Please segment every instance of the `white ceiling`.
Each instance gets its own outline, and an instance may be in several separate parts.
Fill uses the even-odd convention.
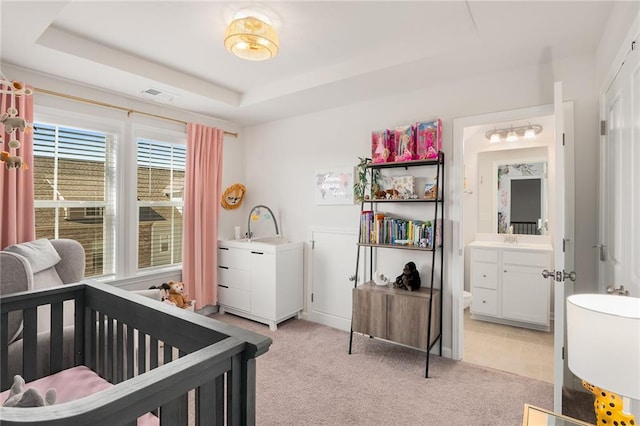
[[[246,125],[255,124],[401,92],[437,85],[475,75],[548,62],[561,58],[593,53],[613,5],[612,1],[412,1],[337,2],[315,1],[272,2],[170,1],[2,1],[0,5],[2,40],[0,58],[2,62],[134,97],[149,99],[141,92],[151,88],[166,92],[172,99],[167,105]],[[280,54],[270,61],[254,62],[239,59],[225,50],[222,41],[226,25],[237,11],[252,6],[270,17],[280,36]]]

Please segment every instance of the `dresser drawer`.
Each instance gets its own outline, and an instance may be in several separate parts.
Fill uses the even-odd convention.
[[[250,270],[250,251],[246,250],[233,248],[219,247],[218,250],[218,265],[230,268],[239,269],[243,269]]]
[[[491,289],[497,289],[498,276],[497,271],[497,264],[493,263],[473,262],[471,267],[472,271],[472,280],[470,284],[473,288],[478,287],[486,288]]]
[[[251,310],[251,293],[248,291],[239,290],[231,288],[228,288],[223,285],[218,285],[219,304],[225,306],[248,312],[252,311]]]
[[[497,306],[497,291],[488,289],[478,288],[474,288],[472,291],[472,297],[471,312],[476,314],[496,316],[498,315]]]
[[[498,251],[494,249],[490,249],[472,248],[471,257],[471,261],[474,262],[478,261],[485,262],[492,262],[496,263],[498,260]]]
[[[218,284],[221,285],[239,290],[250,291],[251,288],[250,283],[250,271],[219,266],[218,269]]]

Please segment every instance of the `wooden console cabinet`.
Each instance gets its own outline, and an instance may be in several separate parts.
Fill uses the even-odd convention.
[[[433,290],[434,303],[432,304],[431,321],[428,321],[430,305],[430,289],[422,288],[416,291],[410,291],[379,286],[369,282],[353,288],[353,301],[352,324],[353,331],[371,336],[388,340],[421,349],[427,350],[427,336],[429,335],[431,341],[429,347],[439,338],[440,323],[440,293],[438,289]],[[427,332],[427,324],[430,324],[431,330]]]

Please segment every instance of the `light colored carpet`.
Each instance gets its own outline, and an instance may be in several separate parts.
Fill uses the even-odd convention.
[[[261,426],[278,425],[482,425],[521,425],[524,403],[552,410],[552,384],[480,366],[430,355],[430,379],[424,379],[425,353],[360,335],[354,335],[353,354],[348,354],[349,333],[307,321],[292,319],[280,324],[277,331],[271,332],[266,326],[231,315],[214,314],[209,316],[273,338],[273,344],[267,353],[257,359],[257,424]]]

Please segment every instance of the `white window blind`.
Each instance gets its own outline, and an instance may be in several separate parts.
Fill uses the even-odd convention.
[[[180,264],[182,260],[182,215],[186,161],[186,146],[181,144],[138,138],[137,143],[137,194],[139,214],[138,229],[138,269]]]
[[[54,124],[34,123],[34,178],[37,238],[70,238],[78,241],[83,245],[86,255],[86,263],[85,276],[100,276],[114,273],[115,204],[115,136],[96,131],[60,126]]]

